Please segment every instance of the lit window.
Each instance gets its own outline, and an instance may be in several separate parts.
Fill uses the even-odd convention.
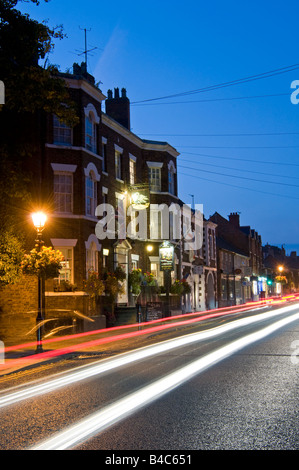
[[[64,281],[66,281],[72,283],[73,281],[73,248],[71,247],[55,247],[55,249],[60,251],[63,255],[64,259],[65,260],[61,262],[62,268],[59,272],[59,276],[58,278],[59,282]]]
[[[117,179],[121,180],[122,178],[122,173],[121,156],[122,154],[118,151],[116,149],[115,154],[115,175]]]
[[[54,173],[54,211],[62,213],[71,213],[73,204],[73,177],[71,173],[66,173],[63,172],[59,173]]]
[[[150,215],[150,239],[161,239],[163,238],[162,233],[162,212],[158,210],[154,210],[151,206]]]
[[[53,143],[57,145],[72,145],[72,128],[68,126],[64,123],[60,121],[56,115],[54,115],[53,118]]]
[[[90,244],[90,248],[86,250],[86,269],[87,275],[92,272],[98,272],[98,251],[95,243],[93,242]]]
[[[129,163],[129,174],[130,184],[133,185],[135,184],[136,180],[136,161],[130,158]]]
[[[153,167],[149,167],[149,178],[150,190],[153,191],[161,191],[161,169],[159,168]]]
[[[97,205],[97,183],[93,172],[91,171],[87,177],[86,178],[86,214],[94,216]]]

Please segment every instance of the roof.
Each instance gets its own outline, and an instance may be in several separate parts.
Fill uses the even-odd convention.
[[[216,238],[216,244],[219,249],[223,249],[227,251],[229,251],[242,256],[249,257],[248,254],[247,254],[235,246],[233,244],[229,243],[222,238],[218,236]]]

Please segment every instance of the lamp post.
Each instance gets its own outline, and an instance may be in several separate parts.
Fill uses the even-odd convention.
[[[37,326],[37,344],[36,353],[40,353],[43,352],[42,341],[42,328],[41,323],[43,320],[44,298],[44,280],[39,271],[38,276],[38,312],[36,320]],[[43,212],[37,212],[32,214],[32,218],[35,229],[36,227],[37,235],[36,242],[36,246],[39,252],[41,251],[41,248],[44,242],[42,240],[42,233],[44,229],[47,217]]]

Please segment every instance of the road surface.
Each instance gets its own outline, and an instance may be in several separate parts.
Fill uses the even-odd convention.
[[[216,320],[205,327],[200,323],[169,339],[166,333],[157,334],[153,344],[105,359],[95,360],[79,367],[72,367],[59,373],[33,381],[11,388],[4,387],[0,394],[0,450],[48,449],[152,451],[165,450],[183,452],[189,450],[299,450],[298,429],[299,310],[298,303],[277,309],[262,309],[244,317],[234,316]]]

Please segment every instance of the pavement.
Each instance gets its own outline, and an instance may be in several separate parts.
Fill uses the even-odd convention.
[[[67,360],[75,359],[83,356],[90,359],[97,358],[104,358],[146,345],[152,343],[158,335],[169,334],[169,328],[164,332],[156,332],[151,329],[147,331],[152,325],[149,324],[145,325],[131,324],[133,325],[125,325],[120,328],[113,328],[94,332],[90,331],[81,335],[72,335],[74,336],[52,338],[49,343],[47,340],[42,342],[43,352],[37,352],[37,343],[34,342],[25,344],[20,347],[10,346],[5,349],[4,360],[0,361],[0,377],[5,377],[22,370],[22,371],[45,364],[55,364]],[[173,334],[177,334],[179,326],[171,330]],[[182,325],[182,330],[184,330],[184,325]]]

